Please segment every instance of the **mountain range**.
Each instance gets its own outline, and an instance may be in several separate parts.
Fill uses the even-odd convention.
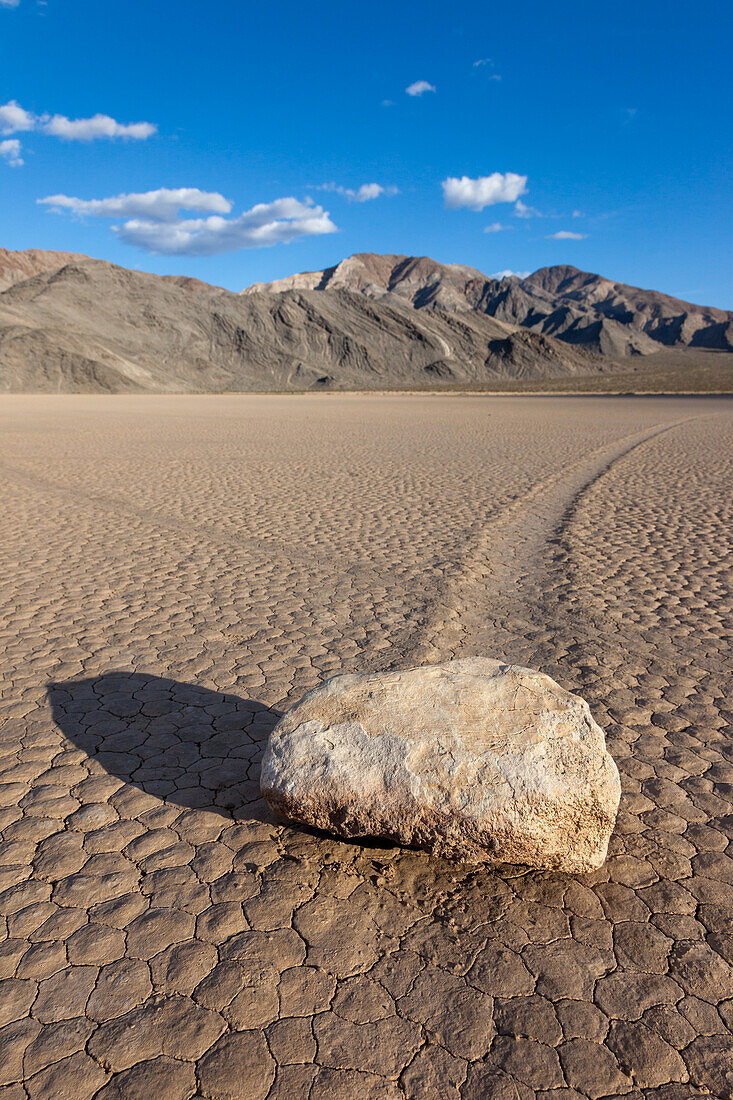
[[[731,348],[733,342],[733,315],[617,284],[567,268],[546,268],[525,279],[492,279],[471,268],[419,258],[362,254],[323,272],[308,273],[234,293],[187,276],[159,276],[131,270],[73,253],[0,250],[0,392],[214,392],[272,390],[408,388],[452,384],[489,384],[494,380],[585,376],[615,368],[606,356],[619,347],[637,353],[672,346]],[[572,314],[576,320],[563,326],[558,319]]]
[[[570,344],[588,347],[612,358],[658,352],[660,348],[685,346],[733,351],[733,312],[691,304],[664,294],[623,284],[565,265],[542,268],[527,277],[492,278],[473,268],[457,264],[441,264],[428,258],[365,253],[355,255],[324,271],[302,273],[269,283],[258,283],[244,290],[244,294],[301,289],[348,289],[372,298],[395,297],[421,309],[436,308],[451,312],[474,311],[548,335]]]
[[[413,387],[444,382],[485,382],[493,378],[538,377],[591,372],[603,364],[596,355],[475,312],[418,311],[398,298],[378,302],[348,290],[236,294],[188,279],[168,278],[134,271],[85,258],[19,281],[0,294],[0,388],[9,391],[120,391],[181,392]]]

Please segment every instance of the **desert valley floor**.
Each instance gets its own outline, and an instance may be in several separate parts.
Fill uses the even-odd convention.
[[[4,1100],[398,1100],[551,1100],[733,1098],[733,753],[730,670],[733,400],[674,398],[313,395],[165,397],[4,397],[0,406],[0,652],[0,1097]],[[622,774],[621,810],[606,866],[586,876],[469,868],[376,842],[352,845],[276,820],[259,797],[258,766],[264,743],[280,711],[333,672],[401,667],[478,653],[542,669],[588,700]]]

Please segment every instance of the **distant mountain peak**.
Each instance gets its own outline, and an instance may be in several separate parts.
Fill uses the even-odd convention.
[[[541,268],[525,278],[495,279],[474,268],[456,263],[441,263],[429,257],[390,254],[358,253],[323,271],[303,273],[247,288],[243,293],[280,292],[299,289],[328,290],[343,288],[374,298],[390,295],[406,301],[418,309],[431,307],[458,313],[472,310],[561,339],[567,343],[587,346],[613,358],[634,354],[651,354],[663,346],[689,346],[733,350],[733,313],[689,303],[663,294],[620,283],[566,264]]]

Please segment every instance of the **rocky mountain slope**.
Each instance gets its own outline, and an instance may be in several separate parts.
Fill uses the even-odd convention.
[[[225,289],[205,282],[194,277],[183,275],[175,276],[169,275],[159,277],[165,282],[178,286],[195,293],[205,294],[220,293]]]
[[[66,264],[85,261],[89,258],[82,254],[76,253],[31,249],[23,251],[10,251],[0,247],[0,292],[17,283],[25,280],[43,272],[57,270]]]
[[[300,289],[319,290],[348,289],[372,298],[392,297],[405,300],[418,309],[436,308],[452,312],[476,311],[503,321],[555,337],[569,344],[588,347],[613,358],[636,354],[654,354],[663,346],[733,350],[733,313],[709,307],[699,306],[653,291],[642,290],[567,266],[546,267],[523,279],[514,278],[494,279],[463,265],[439,263],[428,258],[365,253],[352,256],[330,269],[299,274],[267,284],[255,284],[242,293],[277,292]]]
[[[412,387],[438,383],[480,383],[496,378],[529,378],[591,373],[606,366],[600,356],[476,311],[418,310],[398,294],[376,300],[350,289],[293,290],[282,293],[235,294],[191,280],[137,273],[102,261],[81,258],[52,270],[43,271],[0,292],[0,391],[108,391],[187,392]]]

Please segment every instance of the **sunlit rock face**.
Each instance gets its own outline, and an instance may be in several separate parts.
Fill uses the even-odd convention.
[[[374,836],[422,848],[446,858],[486,864],[520,864],[540,869],[586,872],[603,864],[619,806],[620,785],[617,767],[607,751],[603,732],[593,719],[587,704],[542,673],[485,658],[471,658],[402,671],[337,676],[310,692],[280,720],[270,737],[261,773],[261,791],[274,810],[285,817],[349,838]]]

